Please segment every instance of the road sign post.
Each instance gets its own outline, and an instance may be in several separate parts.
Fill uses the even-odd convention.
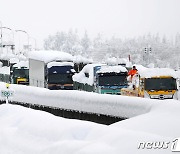
[[[8,104],[8,98],[13,96],[14,93],[15,92],[9,89],[9,84],[6,84],[6,90],[1,90],[1,96],[6,98],[6,104]]]

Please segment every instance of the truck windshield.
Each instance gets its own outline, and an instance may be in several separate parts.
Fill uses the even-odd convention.
[[[63,74],[59,74],[55,73],[53,74],[49,74],[48,77],[48,83],[53,84],[72,84],[73,83],[72,79],[72,75],[74,75],[69,73]]]
[[[99,86],[114,86],[127,85],[127,78],[126,77],[128,76],[124,75],[100,75],[99,78]]]
[[[13,74],[15,77],[28,77],[29,75],[29,70],[27,69],[14,69]]]
[[[175,90],[177,89],[176,80],[177,79],[171,78],[147,78],[149,79],[145,79],[145,90]]]

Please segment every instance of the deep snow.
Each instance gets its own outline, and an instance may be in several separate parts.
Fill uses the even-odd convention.
[[[146,114],[142,115],[108,126],[83,121],[66,119],[54,116],[48,113],[27,108],[15,105],[3,104],[5,105],[0,105],[0,153],[3,154],[33,154],[51,154],[49,153],[58,154],[96,154],[120,154],[118,153],[129,154],[149,153],[158,154],[171,154],[170,147],[167,149],[139,149],[137,148],[140,142],[163,141],[168,141],[172,142],[174,138],[180,137],[180,128],[179,121],[180,115],[179,110],[180,108],[178,103],[169,110],[169,104],[163,108],[162,106],[156,108],[152,111]]]
[[[5,104],[0,106],[0,154],[33,154],[60,154],[117,154],[121,153],[126,154],[142,154],[146,153],[161,154],[168,154],[172,153],[169,145],[168,149],[138,149],[139,142],[148,142],[169,141],[171,146],[173,139],[180,137],[180,125],[179,121],[180,117],[180,102],[172,100],[153,100],[140,98],[120,96],[106,95],[92,93],[79,91],[51,91],[47,89],[41,88],[18,85],[10,85],[10,90],[14,90],[14,96],[10,99],[18,101],[25,101],[32,103],[48,105],[69,108],[73,108],[87,110],[90,112],[103,112],[105,115],[111,113],[131,117],[130,119],[118,122],[109,126],[102,125],[90,122],[66,119],[52,115],[48,113],[27,108],[15,105]],[[0,83],[1,90],[6,88],[4,83]]]

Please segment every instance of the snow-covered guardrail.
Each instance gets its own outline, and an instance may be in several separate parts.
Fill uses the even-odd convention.
[[[25,103],[40,105],[63,109],[89,113],[91,113],[107,115],[116,117],[129,118],[149,112],[154,105],[158,105],[167,102],[166,100],[161,101],[159,100],[153,100],[142,98],[131,97],[115,95],[100,94],[89,92],[71,90],[65,91],[67,90],[50,90],[43,88],[33,87],[21,85],[10,85],[10,89],[14,91],[14,96],[8,99],[11,101]],[[1,90],[6,87],[4,83],[0,83]],[[1,97],[0,98],[2,100],[5,98]]]

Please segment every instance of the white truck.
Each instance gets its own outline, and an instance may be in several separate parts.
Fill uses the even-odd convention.
[[[54,90],[63,89],[73,89],[73,85],[72,76],[74,74],[73,63],[73,56],[67,53],[59,51],[32,51],[29,55],[29,76],[30,86],[33,86],[42,87]]]

